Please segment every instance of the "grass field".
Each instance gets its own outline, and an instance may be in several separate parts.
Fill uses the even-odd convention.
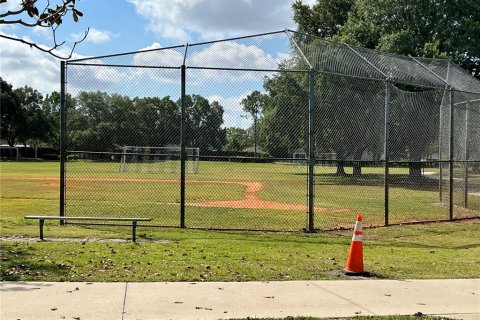
[[[201,162],[199,174],[187,174],[186,199],[186,223],[188,227],[242,229],[277,230],[300,230],[306,226],[306,170],[304,166],[288,164],[263,164],[220,162]],[[119,172],[119,164],[82,161],[74,161],[67,164],[66,211],[68,215],[140,216],[153,217],[153,225],[179,226],[180,183],[178,173],[151,173]],[[329,229],[352,226],[358,213],[363,213],[365,225],[384,225],[384,207],[383,168],[363,168],[363,174],[360,178],[335,176],[333,167],[316,167],[315,226],[320,229]],[[2,211],[5,219],[12,215],[33,213],[52,214],[58,213],[59,182],[58,162],[28,163],[5,162],[1,165],[2,193]],[[390,223],[444,219],[448,219],[448,207],[439,202],[438,180],[426,178],[413,181],[408,179],[408,168],[391,168]],[[455,217],[478,216],[480,211],[480,197],[470,194],[468,198],[469,206],[473,211],[455,208]],[[455,199],[462,199],[461,193],[455,193]]]
[[[47,222],[45,228],[46,242],[38,242],[38,223],[22,219],[25,214],[56,214],[58,210],[57,163],[1,163],[1,236],[10,238],[1,240],[1,276],[2,280],[87,281],[227,281],[325,279],[337,279],[342,276],[338,270],[344,266],[351,238],[351,231],[323,232],[315,234],[186,230],[167,228],[140,228],[138,232],[139,244],[132,244],[119,239],[129,239],[131,230],[127,227],[69,225],[61,228],[57,222]],[[365,266],[377,278],[401,279],[414,278],[480,278],[480,242],[478,238],[480,231],[480,219],[461,222],[440,223],[367,229],[365,233]],[[103,185],[90,179],[80,180],[74,182],[83,188],[78,187],[77,209],[109,208],[113,199],[125,206],[129,202],[138,208],[142,202],[133,200],[131,195],[138,195],[145,201],[162,190],[161,196],[170,198],[156,201],[164,203],[157,208],[166,207],[165,213],[178,211],[178,204],[167,204],[176,200],[177,185],[173,183],[139,182],[134,189],[121,188],[125,181],[117,181]],[[301,187],[304,182],[303,167],[281,164],[282,170],[273,175],[269,167],[251,165],[249,170],[241,171],[235,180],[244,181],[249,177],[264,185],[257,195],[260,200],[286,204],[303,203],[291,194],[302,193],[291,186]],[[293,225],[295,210],[192,207],[187,208],[206,224],[224,222],[240,227],[247,225],[272,226],[272,222]],[[206,179],[211,182],[188,184],[191,202],[226,200],[237,201],[245,197],[246,185],[213,183],[210,174],[214,172],[223,173],[215,179],[233,180],[234,165],[212,163],[201,167],[203,173],[187,177],[196,180]],[[331,199],[340,199],[341,205],[336,202],[317,199],[316,206],[340,209],[351,206],[361,197],[365,207],[377,197],[368,191],[355,194],[330,192]],[[109,172],[95,164],[98,169],[91,177],[112,179],[121,175],[117,172]],[[406,188],[408,196],[425,200],[418,208],[427,205],[429,197],[437,197]],[[71,176],[85,177],[81,170],[90,164],[80,164],[76,171],[69,167]],[[299,214],[297,227],[303,227],[304,213]],[[333,177],[326,175],[317,177],[326,183]],[[348,185],[350,192],[364,189]],[[151,174],[142,174],[140,178],[152,178]],[[201,189],[209,184],[212,189],[206,191]],[[333,186],[342,190],[345,185],[338,184]],[[410,198],[400,202],[408,205]],[[324,194],[331,189],[325,186]],[[336,221],[343,222],[342,218],[336,217]],[[99,237],[107,242],[96,241]],[[275,220],[271,220],[273,215],[278,215]],[[265,215],[270,219],[267,224]]]

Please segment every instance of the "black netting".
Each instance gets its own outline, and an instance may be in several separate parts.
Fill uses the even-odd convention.
[[[273,230],[330,229],[351,227],[357,214],[363,214],[366,226],[480,216],[480,83],[448,60],[405,57],[332,42],[286,30],[262,35],[172,47],[70,61],[66,63],[66,93],[64,107],[66,114],[66,174],[65,214],[80,216],[125,216],[152,217],[151,225],[209,228]]]

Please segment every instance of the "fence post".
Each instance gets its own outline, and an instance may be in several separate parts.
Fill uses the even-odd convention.
[[[384,174],[384,225],[387,226],[389,225],[389,179],[390,145],[390,105],[391,87],[391,83],[387,80],[385,83],[385,112],[384,143],[384,155],[385,159]]]
[[[454,164],[453,160],[454,154],[454,89],[450,87],[450,116],[449,139],[449,175],[450,173],[449,180],[449,220],[453,220],[453,204],[454,198],[453,200],[454,180]]]
[[[185,229],[185,179],[186,175],[185,173],[186,169],[185,162],[186,158],[185,143],[186,138],[185,135],[186,128],[185,127],[185,122],[186,114],[185,110],[186,106],[185,104],[186,88],[186,67],[184,63],[181,67],[181,122],[180,126],[181,128],[180,138],[181,154],[180,159],[181,163],[180,170],[181,175],[180,188],[180,227]]]
[[[468,207],[468,192],[469,188],[468,181],[469,180],[468,173],[468,164],[469,166],[468,160],[469,156],[468,147],[468,143],[469,121],[469,103],[466,104],[465,117],[465,130],[464,134],[465,140],[464,139],[465,148],[464,152],[465,156],[464,171],[464,196],[463,207],[467,209]]]
[[[307,232],[314,232],[314,181],[315,159],[315,71],[312,67],[309,72],[309,130],[309,135],[308,142],[309,140],[308,157],[308,191],[307,195],[308,201],[308,219]]]
[[[65,173],[66,151],[66,108],[65,104],[66,84],[66,65],[65,61],[61,61],[60,66],[61,70],[60,75],[61,86],[60,91],[60,139],[59,147],[60,155],[60,182],[59,180],[60,188],[60,193],[59,216],[65,216]],[[60,225],[64,225],[66,221],[60,220]]]
[[[444,99],[442,97],[442,102],[440,106],[439,115],[439,146],[438,151],[439,157],[439,182],[438,186],[439,190],[439,199],[440,203],[443,203],[443,189],[442,191],[443,185],[443,162],[442,164],[443,154],[442,149],[444,141],[442,135],[443,135],[442,116],[443,118],[442,112],[444,103]],[[445,97],[445,93],[444,91],[443,97]]]

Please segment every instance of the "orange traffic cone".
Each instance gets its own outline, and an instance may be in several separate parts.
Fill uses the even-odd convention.
[[[354,276],[369,276],[369,273],[364,271],[363,260],[363,234],[362,219],[362,215],[359,214],[356,222],[354,230],[350,249],[348,258],[346,264],[345,269],[342,269],[342,272],[347,275]]]

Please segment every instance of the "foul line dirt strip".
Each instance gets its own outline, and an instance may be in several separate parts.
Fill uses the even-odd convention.
[[[266,209],[289,210],[298,210],[307,211],[307,205],[289,204],[267,200],[263,200],[258,197],[258,194],[263,187],[262,183],[249,181],[229,181],[207,180],[187,180],[186,183],[232,184],[245,186],[244,199],[238,200],[230,200],[210,201],[187,203],[186,206],[205,207],[230,208],[253,209]],[[70,177],[69,180],[76,181],[121,182],[150,182],[173,183],[179,183],[179,180],[173,179],[134,178],[107,178],[85,177]],[[9,176],[2,179],[25,180],[37,180],[46,181],[57,180],[60,178],[52,177],[21,177]],[[316,212],[345,212],[350,211],[347,209],[336,209],[318,208],[314,208]],[[75,184],[69,184],[67,181],[67,186],[78,188],[82,188],[82,186]],[[58,183],[45,183],[49,186],[59,186]]]

